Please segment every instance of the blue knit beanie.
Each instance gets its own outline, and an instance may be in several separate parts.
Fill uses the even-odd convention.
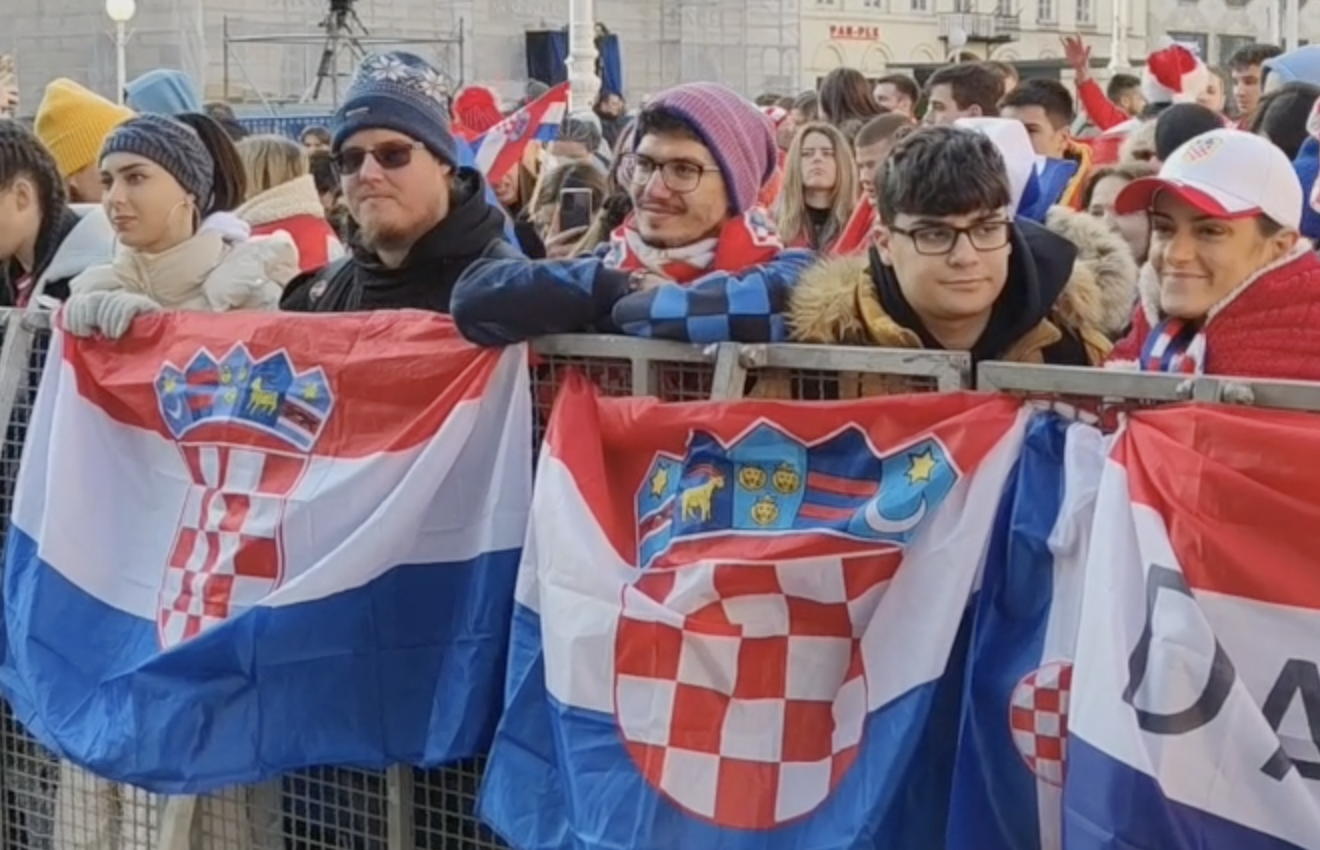
[[[194,130],[186,125],[165,116],[156,114],[143,114],[130,119],[115,129],[107,138],[102,147],[101,158],[116,153],[127,153],[143,157],[158,165],[171,175],[186,191],[194,196],[199,210],[205,213],[209,208],[212,199],[215,165],[212,155]]]
[[[448,78],[424,60],[414,54],[398,51],[371,55],[365,59],[352,80],[343,103],[336,112],[331,123],[331,151],[338,152],[347,139],[359,131],[369,129],[388,129],[404,134],[419,142],[440,159],[454,166],[458,165],[457,145],[449,129],[450,84]]]

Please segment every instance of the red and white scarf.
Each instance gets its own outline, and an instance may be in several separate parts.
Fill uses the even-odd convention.
[[[630,215],[612,234],[605,262],[608,267],[630,272],[646,271],[679,283],[690,283],[712,271],[739,271],[771,261],[785,249],[771,218],[761,209],[755,208],[727,221],[718,235],[679,248],[659,249],[646,244],[636,229],[634,216]]]

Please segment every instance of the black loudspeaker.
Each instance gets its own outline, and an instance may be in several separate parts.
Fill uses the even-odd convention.
[[[528,79],[539,81],[549,86],[556,85],[567,80],[565,62],[567,50],[567,36],[565,32],[553,30],[542,30],[525,32],[525,46],[527,73]]]

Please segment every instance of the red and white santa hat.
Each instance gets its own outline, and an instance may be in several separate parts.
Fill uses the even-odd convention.
[[[1209,71],[1203,62],[1187,48],[1166,39],[1165,46],[1150,54],[1142,74],[1141,91],[1147,102],[1153,104],[1165,104],[1185,102],[1194,102],[1209,84]]]

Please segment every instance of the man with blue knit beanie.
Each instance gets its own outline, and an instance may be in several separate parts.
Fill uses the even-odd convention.
[[[468,266],[481,258],[519,255],[504,239],[505,215],[487,200],[485,184],[477,171],[463,164],[459,146],[449,129],[449,86],[446,77],[417,55],[393,51],[368,57],[358,69],[331,123],[331,152],[347,205],[360,230],[351,257],[294,280],[286,288],[281,308],[289,311],[318,312],[413,308],[449,313],[451,289]]]
[[[453,316],[466,338],[481,345],[508,344],[547,334],[590,330],[696,343],[781,341],[787,338],[785,315],[790,292],[815,258],[810,251],[785,248],[767,211],[757,207],[759,192],[776,170],[778,154],[775,126],[754,104],[721,84],[701,82],[681,85],[656,95],[638,115],[631,150],[620,157],[618,178],[632,196],[634,211],[593,256],[567,260],[483,259],[468,270],[454,292]]]

